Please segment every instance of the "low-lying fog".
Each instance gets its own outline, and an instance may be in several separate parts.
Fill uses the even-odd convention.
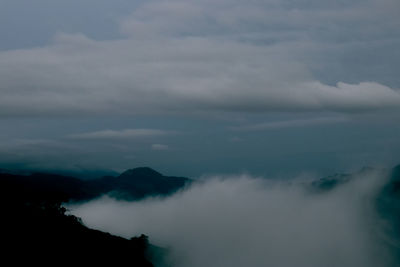
[[[385,234],[386,222],[379,218],[374,208],[374,197],[386,180],[376,173],[370,173],[356,178],[330,191],[319,194],[306,189],[305,183],[297,179],[287,182],[280,182],[246,176],[228,177],[214,177],[197,182],[184,190],[166,198],[150,198],[135,202],[120,201],[106,196],[90,202],[78,205],[68,205],[71,213],[81,218],[87,226],[114,234],[127,237],[137,236],[143,233],[149,236],[151,244],[171,248],[168,260],[173,267],[215,267],[228,266],[233,267],[256,266],[289,267],[328,267],[332,266],[349,267],[363,267],[392,266],[390,251],[384,246],[390,237]]]

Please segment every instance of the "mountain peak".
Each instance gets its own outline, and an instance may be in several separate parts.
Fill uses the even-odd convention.
[[[163,175],[153,169],[149,167],[137,167],[139,168],[130,169],[122,173],[119,177],[158,177],[162,177]]]

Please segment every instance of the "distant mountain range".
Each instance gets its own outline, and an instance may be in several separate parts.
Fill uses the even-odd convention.
[[[173,193],[191,183],[191,179],[183,177],[165,176],[148,167],[141,167],[128,170],[116,177],[110,176],[106,176],[96,179],[86,180],[73,177],[46,173],[35,173],[27,175],[21,175],[5,173],[0,173],[0,182],[3,188],[7,188],[12,191],[14,196],[28,197],[35,200],[40,199],[61,202],[88,200],[108,193],[114,197],[132,200],[139,199],[149,196],[165,196]]]

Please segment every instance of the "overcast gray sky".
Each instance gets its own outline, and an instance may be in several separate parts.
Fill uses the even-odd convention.
[[[400,74],[400,2],[396,0],[366,0],[334,1],[300,0],[193,0],[177,1],[149,0],[145,1],[65,0],[0,0],[0,162],[3,167],[15,167],[77,170],[98,168],[120,170],[144,165],[153,167],[167,174],[197,176],[207,173],[247,172],[269,175],[309,172],[324,173],[353,169],[366,165],[392,165],[400,162]]]

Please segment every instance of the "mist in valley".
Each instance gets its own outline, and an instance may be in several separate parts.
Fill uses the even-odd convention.
[[[87,226],[125,237],[129,237],[144,233],[150,237],[153,244],[168,249],[166,260],[158,266],[190,266],[194,267],[207,266],[215,267],[220,266],[274,266],[278,267],[297,266],[303,267],[318,266],[364,266],[396,266],[395,253],[399,243],[391,233],[392,223],[380,215],[377,208],[376,199],[388,181],[388,175],[383,171],[372,170],[355,175],[351,179],[329,189],[320,188],[304,177],[283,181],[252,177],[248,175],[207,177],[198,181],[169,197],[152,197],[139,201],[128,201],[118,200],[106,195],[84,204],[67,204],[71,213],[81,218]]]

